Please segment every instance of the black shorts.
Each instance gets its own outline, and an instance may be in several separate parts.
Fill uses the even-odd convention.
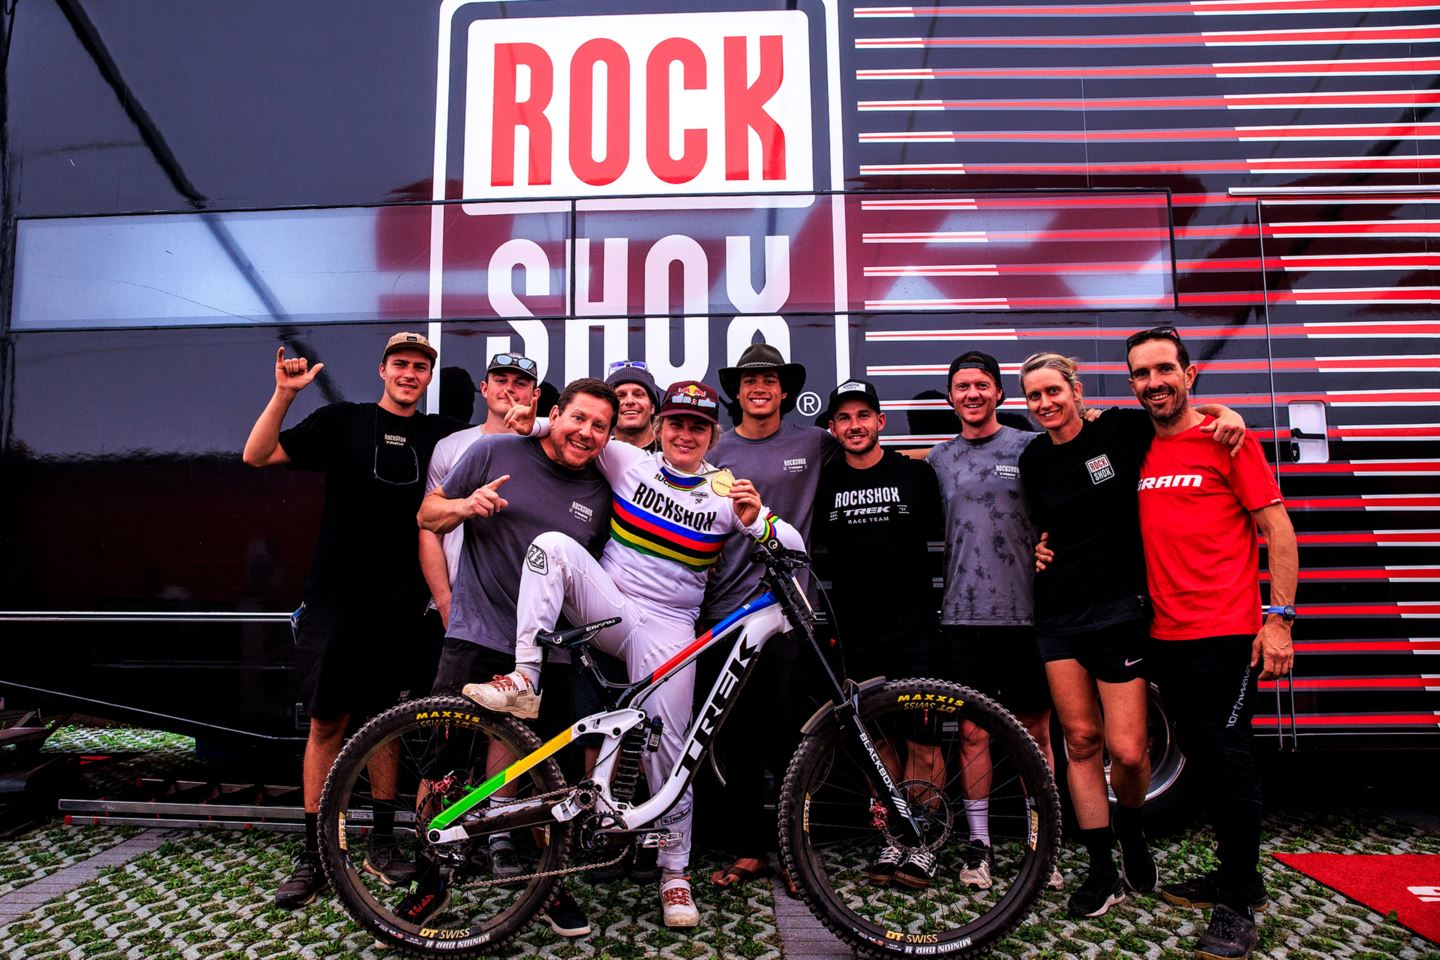
[[[1149,643],[1149,620],[1136,619],[1095,629],[1087,632],[1059,637],[1049,636],[1038,638],[1041,655],[1045,662],[1073,659],[1078,661],[1094,679],[1109,683],[1124,683],[1143,678],[1145,674],[1144,660]]]
[[[307,601],[298,613],[296,629],[296,669],[300,697],[311,717],[326,722],[348,716],[354,723],[374,715],[424,689],[435,667],[438,638],[421,613],[402,613],[396,608],[357,603]]]
[[[607,709],[601,692],[584,671],[577,656],[572,655],[572,663],[570,667],[570,692],[575,718],[579,719]],[[628,683],[627,667],[623,661],[592,646],[589,652],[605,679],[613,683]],[[601,734],[588,734],[578,739],[585,746],[599,746],[603,741]]]
[[[929,676],[938,656],[940,638],[934,628],[907,629],[884,635],[872,632],[857,636],[854,632],[846,633],[842,626],[839,648],[841,653],[845,676],[857,682],[884,675],[888,680]]]
[[[938,658],[933,673],[941,679],[962,683],[998,701],[1009,711],[1016,714],[1036,714],[1051,708],[1052,702],[1043,665],[1031,626],[942,625]]]
[[[461,696],[465,684],[483,682],[515,670],[515,659],[512,653],[498,651],[467,640],[445,637],[430,694]],[[571,665],[552,663],[547,660],[542,669],[541,682],[542,695],[539,719],[530,722],[543,737],[547,737],[570,725],[576,717],[571,700]]]

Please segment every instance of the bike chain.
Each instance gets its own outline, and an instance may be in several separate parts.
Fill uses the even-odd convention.
[[[615,865],[625,858],[628,848],[622,847],[620,851],[612,860],[599,863],[589,863],[581,865],[508,877],[503,879],[475,879],[453,885],[461,888],[482,888],[500,885],[509,885],[557,876],[562,876]],[[543,801],[550,798],[573,794],[575,786],[568,785],[559,789],[545,793],[526,797],[524,802]]]
[[[598,863],[592,863],[509,877],[499,880],[495,879],[466,881],[455,885],[461,888],[481,888],[499,885],[508,885],[535,880],[578,873],[614,865],[622,861],[629,850],[622,848],[617,856],[610,861]]]

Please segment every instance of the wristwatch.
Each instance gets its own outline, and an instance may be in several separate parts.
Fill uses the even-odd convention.
[[[1267,605],[1262,608],[1262,613],[1267,616],[1272,615],[1279,615],[1285,622],[1290,623],[1296,620],[1298,615],[1295,607],[1289,603],[1285,605]]]

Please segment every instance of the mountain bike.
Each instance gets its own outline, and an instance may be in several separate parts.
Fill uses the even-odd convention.
[[[651,676],[626,685],[607,681],[589,654],[588,640],[616,619],[539,635],[542,646],[571,650],[603,695],[606,710],[579,720],[544,743],[514,718],[487,712],[463,697],[430,697],[395,706],[367,723],[346,744],[328,775],[319,812],[324,867],[346,911],[381,943],[419,956],[469,956],[501,949],[544,909],[561,877],[620,862],[636,846],[664,847],[680,838],[657,825],[693,780],[767,642],[789,635],[814,651],[831,699],[807,721],[780,790],[778,822],[781,860],[809,909],[844,942],[865,955],[972,956],[1005,936],[1025,917],[1052,869],[1059,840],[1060,805],[1042,754],[1019,722],[994,702],[962,685],[930,679],[853,681],[836,672],[816,635],[817,618],[795,576],[808,558],[771,541],[756,553],[764,568],[762,593],[684,648]],[[717,679],[697,709],[674,767],[646,800],[635,802],[643,755],[659,747],[660,723],[643,709],[647,695],[706,651],[730,643]],[[404,853],[446,886],[448,905],[419,926],[395,914],[404,892],[364,868],[364,835],[381,816],[390,821]],[[976,727],[989,735],[990,874],[983,888],[960,881],[961,861],[970,839],[963,801],[975,788],[960,760],[961,736]],[[936,860],[929,884],[901,885],[875,873],[872,866],[886,849]],[[595,733],[603,742],[592,773],[568,786],[553,755],[578,739]],[[900,756],[916,744],[929,746],[929,774],[904,780]],[[394,758],[396,781],[376,790],[367,767],[377,756]],[[492,870],[491,844],[501,837],[519,858],[520,870]]]

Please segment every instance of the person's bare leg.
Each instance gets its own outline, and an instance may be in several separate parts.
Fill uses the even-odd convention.
[[[302,773],[302,784],[305,812],[318,813],[320,800],[326,778],[342,746],[349,719],[347,714],[334,719],[320,720],[312,717],[303,760]]]
[[[397,740],[387,744],[370,759],[367,766],[371,780],[371,794],[373,799],[379,801],[394,801],[396,797],[396,790],[400,744]]]
[[[1103,763],[1104,723],[1094,681],[1076,659],[1049,661],[1046,666],[1053,700],[1063,733],[1067,756],[1068,786],[1079,829],[1086,830],[1107,827],[1109,823],[1109,804]]]
[[[1150,781],[1151,771],[1148,744],[1148,697],[1145,680],[1137,679],[1120,684],[1096,681],[1104,716],[1104,738],[1110,761],[1109,783],[1119,803],[1133,808],[1143,806]]]
[[[989,736],[986,730],[967,720],[962,722],[961,762],[962,766],[961,784],[963,796],[969,800],[983,800],[988,799],[992,784],[993,773],[989,748]]]
[[[1017,714],[1017,717],[1025,727],[1040,749],[1049,768],[1054,771],[1054,754],[1050,731],[1052,711],[1047,709],[1039,712]]]

